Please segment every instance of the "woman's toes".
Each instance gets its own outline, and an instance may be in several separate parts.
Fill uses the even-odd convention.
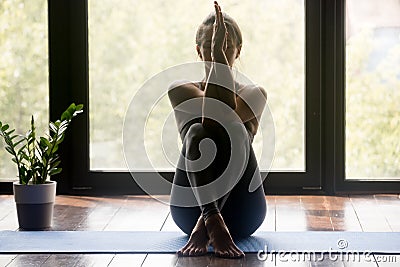
[[[185,250],[185,246],[184,248],[181,248],[178,252],[177,251],[178,255],[183,255]]]
[[[235,248],[234,252],[235,256],[240,257],[244,256],[244,253],[240,250]]]
[[[228,253],[227,257],[232,258],[234,257],[234,255],[233,251],[228,251],[227,255]]]
[[[198,248],[194,251],[194,255],[201,255],[202,254],[202,250],[199,248]]]
[[[235,257],[239,258],[244,256],[243,252],[236,251],[234,254],[235,254]]]

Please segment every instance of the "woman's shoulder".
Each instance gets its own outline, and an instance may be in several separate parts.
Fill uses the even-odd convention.
[[[202,97],[204,93],[201,90],[195,82],[188,80],[178,80],[171,83],[168,88],[168,96],[173,107],[177,106],[181,103],[193,98]]]
[[[239,96],[242,94],[256,94],[261,96],[267,99],[267,92],[264,87],[261,86],[256,84],[247,84],[237,83],[239,88],[237,92]],[[261,93],[262,95],[259,94]]]
[[[191,88],[195,87],[199,88],[199,84],[198,82],[194,82],[186,79],[179,79],[181,80],[176,80],[172,82],[168,85],[168,92],[172,90],[172,89],[183,88],[191,87]]]

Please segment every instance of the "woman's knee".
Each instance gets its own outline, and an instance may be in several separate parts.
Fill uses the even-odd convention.
[[[215,150],[215,141],[209,134],[206,130],[201,123],[193,123],[188,130],[185,141],[186,145],[186,156],[188,159],[195,160],[204,152],[211,157],[213,154],[213,150]],[[204,139],[212,139],[209,140],[202,144]]]
[[[203,139],[204,138],[207,136],[207,132],[203,125],[200,123],[193,123],[189,128],[186,135],[186,138],[188,138],[191,140]]]
[[[251,235],[261,226],[265,219],[267,211],[267,207],[266,205],[262,208],[258,209],[258,212],[255,214],[247,214],[249,215],[242,214],[241,218],[246,218],[246,220],[242,220],[238,219],[234,221],[229,221],[229,223],[227,223],[229,230],[234,238],[243,238],[247,237]]]
[[[170,208],[171,216],[176,225],[182,230],[185,234],[190,235],[201,213],[199,207],[185,207],[175,206],[171,205]]]

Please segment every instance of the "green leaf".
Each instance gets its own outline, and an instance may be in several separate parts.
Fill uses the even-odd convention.
[[[49,140],[48,140],[44,137],[40,137],[40,144],[44,144],[42,145],[45,146],[49,148],[52,146],[52,145]]]
[[[25,144],[20,148],[19,149],[17,153],[18,154],[22,153],[22,151],[26,148],[26,144]]]
[[[59,174],[62,170],[62,168],[53,168],[55,169],[51,169],[49,172],[50,177],[51,176],[57,174]]]
[[[6,124],[2,126],[1,129],[1,130],[5,132],[9,127],[9,126],[10,125]]]
[[[27,154],[23,151],[22,150],[19,154],[22,158],[23,159],[27,160],[28,162],[30,160]]]
[[[5,148],[7,152],[11,154],[12,155],[14,155],[15,154],[13,148],[9,146],[6,146]]]
[[[23,184],[27,184],[29,181],[30,177],[27,176],[27,170],[25,166],[21,166],[19,170],[20,183]]]
[[[52,122],[51,123],[50,121],[49,126],[50,131],[56,133],[58,128],[58,126],[56,126],[56,124]]]
[[[8,146],[13,147],[13,143],[11,139],[8,138],[8,136],[5,137],[5,142]]]
[[[68,127],[69,123],[68,121],[62,121],[60,125],[60,128],[64,128]]]
[[[43,157],[42,160],[44,166],[47,165],[47,161],[46,157]]]
[[[52,168],[54,168],[58,166],[61,162],[60,160],[58,161],[57,161],[51,164]]]
[[[58,136],[60,137],[58,138],[56,143],[57,145],[63,142],[65,135],[60,135],[62,136]]]
[[[10,136],[14,131],[15,133],[15,129],[13,129],[7,132],[5,133]]]
[[[65,111],[64,111],[61,117],[61,121],[70,120],[72,119],[72,114],[67,110]]]
[[[75,103],[71,103],[69,107],[67,109],[71,114],[76,110],[76,106]]]
[[[23,139],[20,140],[13,144],[15,145],[12,146],[16,147],[22,142],[25,140]]]

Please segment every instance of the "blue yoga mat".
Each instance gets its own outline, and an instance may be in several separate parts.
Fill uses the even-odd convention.
[[[0,253],[174,253],[186,243],[188,237],[182,233],[178,232],[137,231],[15,231],[0,231]],[[307,231],[305,232],[259,232],[245,239],[235,240],[237,245],[245,252],[256,252],[260,250],[271,253],[283,251],[288,252],[294,251],[299,252],[321,252],[336,251],[340,252],[351,251],[400,254],[400,232],[338,232],[316,231]]]

